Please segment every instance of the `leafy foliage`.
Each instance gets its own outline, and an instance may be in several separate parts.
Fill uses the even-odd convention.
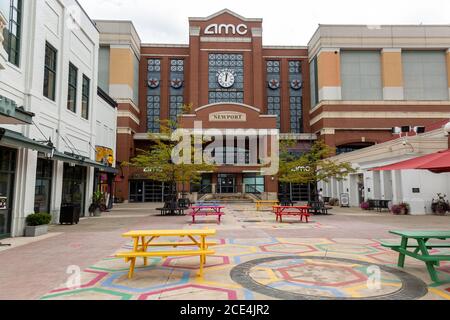
[[[281,147],[280,158],[280,173],[279,180],[284,183],[296,183],[300,184],[317,183],[323,181],[328,182],[330,178],[335,178],[339,181],[343,180],[350,174],[356,172],[356,170],[352,168],[351,164],[346,162],[338,163],[328,160],[329,157],[334,154],[334,150],[323,142],[322,139],[314,143],[310,151],[302,156],[297,158],[289,153],[289,147],[292,145],[285,144]]]
[[[35,213],[37,214],[32,214],[28,216],[27,215],[26,222],[28,226],[36,226],[47,225],[51,223],[52,217],[50,214],[46,213]]]

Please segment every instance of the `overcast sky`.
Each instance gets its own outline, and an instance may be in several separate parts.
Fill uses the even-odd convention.
[[[188,17],[205,17],[223,9],[227,8],[247,18],[263,18],[263,40],[265,45],[306,45],[316,29],[318,24],[368,24],[372,25],[385,24],[450,24],[450,0],[307,0],[262,0],[258,1],[252,0],[141,0],[79,0],[92,19],[111,19],[132,20],[143,42],[148,43],[188,43]]]

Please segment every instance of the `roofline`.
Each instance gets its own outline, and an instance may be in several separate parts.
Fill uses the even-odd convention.
[[[131,24],[131,25],[137,36],[140,42],[142,42],[142,40],[132,20],[111,19],[110,19],[95,19],[94,22],[104,22],[109,23],[107,22],[114,23],[127,23]],[[99,32],[101,33],[100,30]]]
[[[189,48],[189,44],[175,44],[153,43],[143,43],[142,42],[141,47],[166,47],[183,48]]]
[[[188,20],[191,21],[207,21],[212,19],[224,13],[227,13],[243,21],[248,22],[263,22],[263,19],[259,18],[246,18],[240,15],[229,9],[225,8],[207,17],[189,17]]]
[[[93,19],[91,19],[91,18],[80,3],[78,2],[80,1],[76,0],[75,1],[81,9],[91,23],[97,31],[97,32],[101,33],[100,32],[97,27]]]

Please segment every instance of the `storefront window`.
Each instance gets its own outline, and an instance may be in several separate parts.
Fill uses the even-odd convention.
[[[50,213],[50,208],[51,190],[53,171],[53,162],[49,160],[42,159],[38,159],[37,164],[36,182],[35,191],[35,203],[34,207],[35,213]]]
[[[62,205],[73,205],[76,209],[80,211],[82,217],[84,211],[83,209],[85,202],[86,178],[86,168],[78,166],[72,166],[66,163],[64,165],[63,183],[62,198]]]
[[[16,151],[12,149],[0,147],[0,238],[4,238],[8,236],[11,232],[12,209],[13,197],[14,180],[15,176],[16,162]]]

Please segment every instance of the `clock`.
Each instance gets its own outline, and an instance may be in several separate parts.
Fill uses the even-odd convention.
[[[218,82],[220,86],[227,89],[233,87],[233,86],[235,83],[236,78],[234,72],[231,70],[226,69],[224,70],[219,71],[217,76]]]

